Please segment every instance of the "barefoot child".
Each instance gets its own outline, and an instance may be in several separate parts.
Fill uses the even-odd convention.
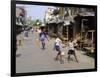
[[[71,39],[68,44],[69,49],[68,52],[68,62],[70,60],[70,56],[73,55],[75,57],[76,61],[77,62],[78,62],[75,51],[74,44],[73,40]]]
[[[61,49],[61,42],[62,42],[60,38],[57,36],[54,44],[54,48],[57,52],[57,56],[56,56],[55,60],[60,60],[61,63],[65,63],[64,62],[62,58]]]

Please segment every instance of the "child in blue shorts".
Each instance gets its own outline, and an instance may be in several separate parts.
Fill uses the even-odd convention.
[[[57,55],[55,59],[56,60],[60,60],[61,63],[65,63],[64,62],[62,58],[61,51],[61,42],[62,42],[60,38],[57,36],[57,37],[54,44],[54,48],[57,52]],[[60,58],[61,59],[59,59],[59,58]]]

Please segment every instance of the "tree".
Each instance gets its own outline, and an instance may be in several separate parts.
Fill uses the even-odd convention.
[[[42,24],[41,20],[37,19],[35,20],[33,20],[32,23],[33,26],[40,26]]]

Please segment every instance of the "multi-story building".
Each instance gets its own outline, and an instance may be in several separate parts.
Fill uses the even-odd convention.
[[[26,25],[26,14],[25,7],[20,6],[16,6],[16,33],[18,34],[23,31],[23,30]]]
[[[88,30],[95,30],[96,25],[94,24],[96,23],[95,18],[95,13],[94,9],[85,8],[71,7],[66,7],[65,10],[65,16],[64,14],[65,24],[66,26],[69,25],[68,27],[69,29],[68,28],[69,31],[68,32],[69,36],[69,40],[71,38],[75,38],[80,35],[81,37],[81,32],[83,28],[82,27],[83,24],[85,31],[88,27]],[[70,34],[69,30],[70,31],[72,32]],[[70,29],[71,27],[71,31]]]
[[[49,35],[52,36],[57,34],[62,35],[62,31],[63,21],[62,16],[60,16],[60,15],[59,11],[60,13],[60,8],[58,7],[51,7],[47,9],[45,13],[45,22],[48,32]]]
[[[67,32],[65,33],[69,34],[67,36],[69,40],[71,38],[79,40],[81,42],[80,45],[82,49],[82,46],[86,46],[93,51],[94,51],[96,39],[95,37],[96,35],[96,12],[95,8],[85,8],[71,7],[66,7],[65,10],[65,16],[64,14],[65,24],[66,30]],[[66,24],[67,22],[67,26]],[[93,48],[90,48],[91,47]]]
[[[57,7],[53,8],[48,8],[47,12],[46,10],[45,20],[49,36],[50,35],[54,34],[58,34],[62,37],[65,37],[67,41],[68,40],[72,38],[75,39],[80,40],[88,38],[88,39],[92,39],[92,41],[93,43],[95,39],[94,35],[95,37],[96,23],[96,14],[95,9],[91,8],[87,8],[71,7]],[[55,12],[57,13],[54,13]]]

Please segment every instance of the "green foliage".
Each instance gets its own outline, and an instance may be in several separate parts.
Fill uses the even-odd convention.
[[[38,19],[37,20],[33,20],[32,22],[32,26],[39,26],[43,23]]]

